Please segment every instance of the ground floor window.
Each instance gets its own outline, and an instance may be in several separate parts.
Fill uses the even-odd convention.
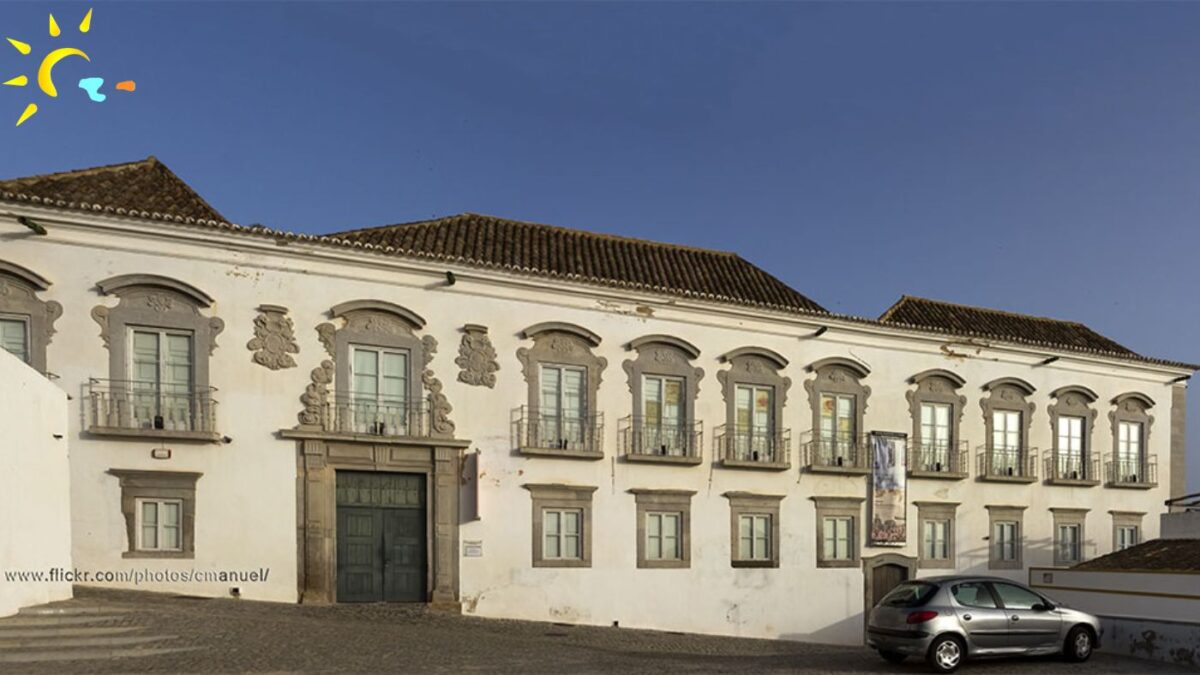
[[[522,486],[531,492],[533,512],[533,567],[590,567],[591,557],[591,515],[593,486],[578,486],[558,484],[526,484]]]
[[[181,549],[181,523],[182,501],[176,500],[137,499],[137,510],[139,538],[137,544],[138,550],[153,551],[163,550],[168,551],[177,551]]]
[[[929,560],[949,560],[949,534],[950,526],[949,521],[941,520],[939,521],[927,521],[923,522],[922,544],[924,557]]]

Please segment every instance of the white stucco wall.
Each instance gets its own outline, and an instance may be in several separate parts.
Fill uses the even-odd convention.
[[[0,617],[12,614],[23,607],[69,598],[72,594],[71,585],[65,581],[48,581],[52,569],[71,570],[71,530],[69,500],[68,442],[65,436],[68,412],[66,394],[40,374],[4,350],[0,350],[0,466]],[[21,573],[46,575],[41,581],[10,578]]]
[[[1049,392],[1066,384],[1087,386],[1099,394],[1092,446],[1103,455],[1111,453],[1110,399],[1128,391],[1141,391],[1157,401],[1148,449],[1158,457],[1159,487],[1146,491],[958,481],[910,480],[909,544],[901,550],[864,548],[864,557],[894,551],[916,556],[916,500],[959,502],[956,527],[959,570],[983,571],[987,568],[988,504],[1025,505],[1025,564],[1050,565],[1051,508],[1087,508],[1087,556],[1112,551],[1110,509],[1145,512],[1143,537],[1155,537],[1169,482],[1170,369],[1066,354],[1052,366],[1036,367],[1046,354],[1025,348],[973,347],[960,358],[945,355],[946,339],[624,291],[602,291],[455,266],[457,284],[445,285],[445,265],[396,261],[381,256],[183,228],[70,216],[84,227],[41,216],[49,235],[13,237],[0,255],[50,278],[54,285],[40,297],[60,301],[65,309],[47,359],[68,391],[81,392],[89,377],[107,377],[108,355],[89,312],[95,305],[116,305],[93,288],[102,278],[135,272],[167,275],[199,287],[217,301],[202,313],[224,319],[226,326],[211,360],[210,383],[217,388],[219,430],[233,440],[227,444],[169,443],[171,460],[152,459],[153,443],[142,440],[101,440],[82,434],[79,402],[71,405],[73,551],[77,566],[100,569],[271,569],[267,583],[238,584],[246,599],[296,600],[296,443],[275,437],[278,430],[293,427],[310,371],[327,357],[314,331],[335,304],[364,297],[397,303],[425,317],[439,347],[431,367],[445,387],[457,433],[480,452],[480,520],[461,524],[460,540],[482,541],[483,556],[460,559],[463,610],[481,616],[521,618],[846,643],[859,642],[862,627],[863,571],[816,568],[814,495],[868,497],[866,477],[816,476],[800,471],[800,439],[811,426],[805,366],[828,355],[855,358],[872,368],[864,431],[911,432],[907,378],[929,368],[948,368],[967,380],[961,435],[971,443],[971,468],[984,435],[980,386],[998,377],[1022,377],[1037,388],[1030,444],[1050,449]],[[586,461],[522,457],[513,452],[510,411],[526,402],[526,386],[515,351],[532,343],[519,337],[521,330],[542,321],[566,321],[586,327],[604,339],[595,352],[608,360],[596,403],[605,416],[604,460]],[[689,467],[631,464],[618,459],[618,421],[632,410],[623,361],[636,356],[624,347],[633,338],[656,332],[680,336],[702,350],[694,364],[704,369],[695,418],[704,422],[703,465]],[[713,428],[725,422],[718,356],[748,344],[774,349],[792,362],[784,372],[792,381],[781,426],[792,429],[792,469],[779,473],[728,469],[713,465]],[[105,473],[110,468],[199,472],[194,560],[133,560],[121,558],[126,546],[117,479]],[[531,511],[527,482],[594,486],[591,569],[535,569],[530,565]],[[629,488],[693,489],[691,569],[643,570],[635,567],[635,504]],[[780,569],[734,569],[730,566],[728,490],[785,495],[781,505]],[[296,368],[273,372],[252,363],[248,348],[258,304],[288,306],[300,347]],[[464,323],[486,324],[501,365],[494,390],[458,383],[454,360]],[[142,584],[140,588],[225,596],[231,584]],[[0,232],[28,232],[1,218]],[[805,339],[818,325],[832,326],[819,339]]]
[[[1200,574],[1175,571],[1154,573],[1141,572],[1031,569],[1028,583],[1054,599],[1100,617],[1104,630],[1102,647],[1107,651],[1195,667],[1200,665]]]

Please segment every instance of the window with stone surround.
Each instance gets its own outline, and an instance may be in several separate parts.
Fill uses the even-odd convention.
[[[1142,523],[1145,512],[1140,512],[1109,510],[1113,523],[1112,539],[1113,543],[1112,551],[1119,551],[1136,545],[1142,542]]]
[[[47,372],[47,348],[55,332],[54,323],[62,314],[62,306],[56,301],[42,301],[38,295],[49,288],[50,282],[32,271],[14,263],[0,260],[0,346],[40,372]]]
[[[957,503],[943,502],[915,501],[914,505],[918,508],[918,524],[920,535],[919,564],[920,568],[930,568],[951,569],[955,567],[956,553],[956,515]]]
[[[941,369],[931,369],[914,375],[909,381],[916,387],[906,393],[912,422],[912,433],[909,469],[913,474],[937,477],[962,477],[968,473],[968,460],[964,443],[960,431],[961,421],[968,399],[957,392],[966,383],[957,373]]]
[[[1054,531],[1054,566],[1070,566],[1083,561],[1086,555],[1086,538],[1085,525],[1087,509],[1067,508],[1051,508]]]
[[[110,355],[106,376],[92,377],[88,384],[88,432],[95,434],[156,437],[214,441],[221,439],[216,426],[216,403],[209,379],[209,361],[224,326],[222,319],[201,314],[215,302],[206,293],[184,282],[167,277],[145,274],[128,274],[107,279],[96,284],[102,294],[118,298],[116,306],[98,305],[90,313],[100,327],[102,340]]]
[[[725,424],[717,428],[716,443],[722,465],[729,467],[781,470],[790,467],[790,430],[782,427],[783,412],[792,380],[781,373],[788,363],[784,357],[770,350],[759,347],[743,347],[722,355],[721,360],[731,365],[718,373],[726,408]]]
[[[1076,385],[1062,387],[1050,393],[1055,402],[1048,407],[1053,444],[1052,454],[1045,461],[1046,477],[1049,481],[1077,485],[1093,485],[1099,483],[1099,463],[1094,455],[1091,439],[1097,412],[1091,405],[1099,398],[1094,392],[1086,387]]]
[[[743,568],[756,567],[778,568],[780,558],[780,503],[784,496],[743,492],[727,492],[723,494],[730,502],[730,536],[731,566]]]
[[[863,364],[848,358],[829,357],[810,364],[807,370],[815,375],[804,383],[809,398],[811,413],[811,425],[806,444],[807,463],[812,471],[822,470],[868,472],[871,454],[865,441],[864,417],[871,388],[862,382],[871,371]]]
[[[524,488],[531,493],[533,534],[532,549],[532,567],[590,567],[592,544],[592,496],[597,488],[593,486],[580,486],[561,484],[524,484]]]
[[[649,335],[631,341],[626,348],[637,351],[638,358],[624,361],[623,365],[632,397],[632,415],[621,420],[620,433],[623,453],[627,459],[645,461],[656,459],[678,463],[698,463],[700,459],[701,441],[700,423],[695,419],[695,404],[704,370],[692,365],[691,360],[699,357],[699,349],[682,339],[666,335]]]
[[[1155,402],[1147,396],[1136,391],[1119,395],[1112,400],[1113,408],[1108,415],[1113,432],[1113,449],[1107,464],[1107,482],[1111,485],[1127,487],[1149,487],[1157,484],[1157,469],[1154,456],[1148,453],[1150,430],[1155,418],[1149,413]]]
[[[522,337],[533,341],[533,346],[519,348],[517,353],[527,385],[526,404],[514,410],[513,421],[516,445],[521,454],[586,459],[603,458],[603,416],[597,409],[597,394],[607,360],[594,354],[592,350],[600,345],[601,337],[584,328],[564,322],[548,322],[534,325],[523,331]]]
[[[846,567],[858,567],[860,559],[861,551],[859,541],[862,535],[861,518],[863,498],[853,497],[827,497],[815,496],[811,498],[815,504],[817,541],[816,552],[816,565],[823,568]]]
[[[121,491],[121,508],[126,524],[127,543],[123,558],[193,558],[195,549],[194,532],[196,505],[196,484],[202,473],[109,469],[107,473],[116,477]]]
[[[1024,539],[1023,516],[1026,506],[1016,505],[987,505],[989,520],[989,569],[1021,569],[1023,565],[1023,547]]]
[[[690,547],[691,499],[695,492],[687,490],[635,489],[628,491],[635,496],[636,510],[636,536],[637,568],[690,568]]]
[[[983,386],[988,395],[980,401],[984,416],[986,441],[980,449],[978,472],[981,479],[1006,481],[1031,482],[1036,481],[1036,467],[1033,461],[1035,450],[1029,446],[1029,431],[1036,405],[1025,398],[1034,394],[1036,388],[1023,380],[1011,377],[994,380]]]

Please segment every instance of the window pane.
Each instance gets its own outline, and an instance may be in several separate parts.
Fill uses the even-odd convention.
[[[142,503],[141,507],[142,525],[141,523],[142,538],[142,548],[149,549],[158,549],[157,527],[158,521],[158,503],[147,501]]]
[[[657,425],[661,419],[662,415],[662,388],[663,382],[661,378],[653,377],[644,377],[642,392],[643,398],[643,413],[646,423],[652,425]]]
[[[382,400],[398,405],[406,400],[408,373],[408,358],[406,353],[389,352],[382,354],[383,365],[382,388]]]
[[[1020,587],[1011,584],[1003,583],[993,583],[992,586],[999,596],[1006,609],[1032,609],[1034,606],[1042,603],[1042,599],[1037,595],[1032,592]]]
[[[752,559],[753,540],[752,536],[753,530],[752,516],[739,516],[739,553],[738,558],[742,560],[748,560]]]
[[[0,318],[0,347],[16,356],[26,363],[30,360],[28,348],[27,325],[26,321],[20,319]]]
[[[378,353],[372,350],[357,348],[354,350],[353,365],[353,392],[357,395],[374,400],[378,394]]]

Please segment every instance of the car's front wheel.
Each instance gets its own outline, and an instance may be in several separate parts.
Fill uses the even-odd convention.
[[[1094,647],[1094,638],[1091,630],[1083,626],[1075,626],[1068,634],[1064,647],[1064,653],[1068,660],[1076,662],[1082,662],[1087,660],[1092,654]]]
[[[907,657],[905,654],[898,652],[880,649],[879,653],[882,658],[889,663],[894,664],[901,664]]]
[[[965,656],[965,645],[959,638],[949,635],[945,635],[937,637],[930,646],[927,659],[931,667],[937,672],[948,673],[955,671],[961,666]]]

